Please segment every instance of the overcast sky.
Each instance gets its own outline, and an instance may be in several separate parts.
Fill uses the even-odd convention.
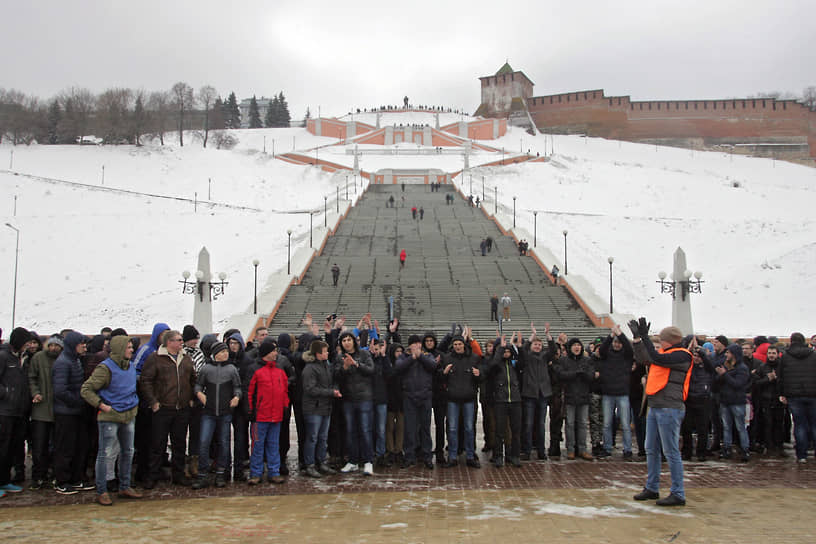
[[[774,2],[751,0],[622,0],[618,2],[591,0],[435,1],[221,0],[139,0],[132,2],[104,0],[0,0],[0,33],[4,46],[0,61],[0,86],[47,98],[70,86],[88,87],[96,93],[111,87],[143,88],[150,91],[170,88],[178,80],[197,88],[209,83],[225,96],[233,90],[239,98],[285,92],[293,118],[301,118],[307,106],[326,115],[340,115],[352,108],[397,103],[407,94],[412,103],[442,105],[473,112],[480,103],[479,77],[495,73],[507,59],[515,70],[522,70],[535,84],[534,95],[602,88],[609,94],[629,95],[634,99],[682,99],[727,98],[777,90],[800,94],[806,85],[816,85],[816,27],[813,0],[781,0]]]

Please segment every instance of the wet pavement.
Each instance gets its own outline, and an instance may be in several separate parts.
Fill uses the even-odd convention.
[[[251,540],[281,541],[288,540],[354,542],[487,542],[511,538],[568,540],[572,542],[814,542],[816,533],[808,516],[816,498],[816,460],[802,466],[791,459],[753,458],[747,465],[734,461],[687,462],[684,467],[688,506],[671,509],[656,507],[653,501],[635,502],[631,496],[642,488],[646,470],[645,462],[624,462],[618,455],[610,460],[582,461],[553,460],[524,462],[522,467],[495,468],[484,461],[481,470],[466,467],[444,468],[377,469],[373,478],[358,474],[330,476],[316,481],[293,473],[284,485],[232,483],[222,489],[210,488],[198,491],[161,482],[140,501],[116,500],[112,508],[95,505],[93,491],[71,496],[58,496],[53,490],[27,491],[0,500],[0,529],[6,542],[119,536],[129,542],[203,541],[240,542]],[[664,463],[663,486],[668,488],[668,472]]]

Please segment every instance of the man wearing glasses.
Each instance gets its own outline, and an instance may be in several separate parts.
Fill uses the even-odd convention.
[[[170,436],[172,448],[172,481],[177,484],[189,486],[191,482],[184,474],[186,447],[186,437],[195,383],[195,372],[192,360],[183,350],[183,338],[181,333],[173,329],[164,334],[162,345],[148,357],[143,366],[140,381],[140,392],[152,412],[152,425],[150,467],[150,475],[144,487],[151,490],[159,478],[163,456],[167,446],[167,437]]]

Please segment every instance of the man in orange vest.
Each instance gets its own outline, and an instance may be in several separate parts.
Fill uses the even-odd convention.
[[[685,402],[688,392],[693,358],[691,352],[682,346],[683,334],[677,327],[666,327],[659,332],[661,350],[657,351],[649,340],[649,323],[642,316],[639,321],[631,320],[629,326],[633,335],[633,346],[636,359],[648,365],[648,374],[646,388],[648,407],[645,444],[646,448],[648,474],[645,488],[633,498],[640,501],[655,499],[658,506],[685,506],[682,457],[679,448],[679,433],[685,413]],[[670,495],[659,500],[660,469],[661,465],[661,449],[669,464],[671,481]]]

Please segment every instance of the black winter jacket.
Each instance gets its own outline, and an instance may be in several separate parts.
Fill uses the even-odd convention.
[[[76,352],[76,348],[83,340],[83,336],[79,333],[72,331],[67,334],[64,341],[64,346],[62,351],[55,361],[52,371],[52,382],[54,393],[54,413],[62,415],[81,415],[87,405],[80,395],[81,386],[85,379],[83,366]]]
[[[525,342],[519,354],[519,358],[523,366],[524,370],[522,377],[522,396],[525,398],[531,398],[536,399],[542,397],[552,397],[552,385],[550,379],[550,355],[548,350],[543,349],[538,353],[531,351],[531,342]]]
[[[568,355],[562,358],[554,365],[557,376],[563,387],[565,404],[579,405],[584,404],[589,404],[591,399],[591,389],[594,376],[594,366],[590,358],[583,354],[576,356],[568,351]]]
[[[401,380],[403,395],[415,402],[431,400],[433,396],[433,376],[437,367],[436,361],[430,355],[424,354],[420,354],[415,360],[410,353],[404,353],[397,361],[394,370]]]
[[[611,335],[607,336],[602,343],[599,349],[600,360],[597,364],[601,394],[611,396],[624,396],[629,394],[630,386],[630,376],[634,358],[631,344],[624,334],[620,334],[617,338],[622,344],[622,349],[616,351],[611,348],[613,339]]]
[[[351,356],[357,364],[344,369],[343,360],[345,354],[338,354],[335,359],[333,367],[334,380],[340,385],[343,401],[355,402],[373,400],[373,386],[374,364],[369,352],[358,348]]]
[[[487,377],[493,397],[493,403],[506,403],[521,402],[522,398],[522,380],[521,375],[523,367],[523,363],[514,355],[511,359],[503,359],[504,348],[497,346],[494,352],[494,356],[488,361]]]
[[[30,396],[27,375],[23,370],[20,358],[12,352],[11,344],[4,344],[0,350],[0,415],[5,416],[19,417],[27,413],[30,403]]]
[[[477,400],[478,385],[481,380],[480,357],[466,351],[460,354],[453,352],[444,355],[438,369],[447,385],[448,400],[456,402],[471,402]],[[444,375],[444,370],[449,364],[453,365],[449,373]],[[476,376],[472,373],[474,368],[479,370],[480,376]]]
[[[782,356],[779,371],[779,378],[781,394],[787,397],[816,397],[816,352],[803,344],[797,343],[791,345]]]
[[[746,391],[751,382],[749,368],[744,362],[740,361],[735,364],[733,369],[729,370],[718,378],[720,385],[720,401],[721,405],[736,405],[745,404],[747,396]]]
[[[311,415],[330,416],[334,397],[333,393],[336,388],[332,378],[331,368],[328,361],[317,361],[310,352],[303,352],[302,358],[304,365],[302,376],[302,409],[304,415]]]

